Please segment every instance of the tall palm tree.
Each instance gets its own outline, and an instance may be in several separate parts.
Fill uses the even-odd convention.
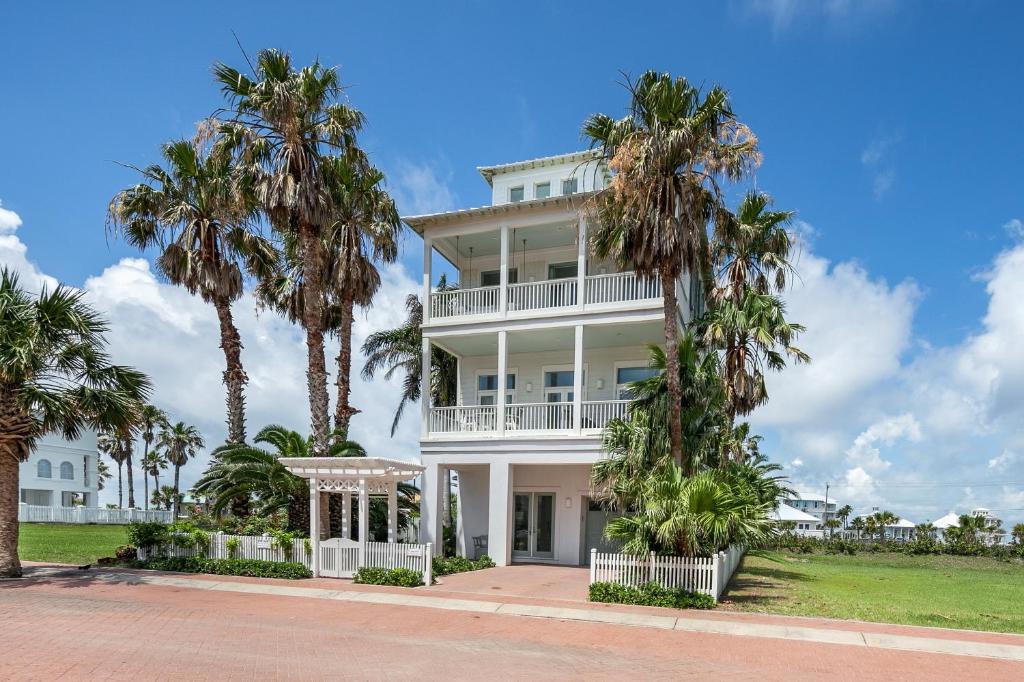
[[[342,91],[337,71],[317,63],[296,70],[289,55],[275,50],[264,50],[258,53],[252,77],[219,62],[213,70],[230,105],[220,129],[226,145],[235,152],[245,182],[275,231],[295,240],[307,289],[301,310],[308,352],[307,376],[313,444],[312,455],[325,454],[329,430],[327,375],[324,347],[324,301],[325,239],[332,224],[332,198],[324,169],[324,157],[332,150],[343,152],[354,145],[356,132],[363,126],[363,114],[339,102]]]
[[[850,523],[850,528],[857,532],[858,539],[860,539],[861,535],[865,530],[866,526],[865,519],[859,516],[853,519]]]
[[[765,193],[749,192],[744,197],[735,213],[723,213],[715,225],[714,237],[711,243],[712,264],[718,284],[713,297],[740,301],[745,285],[760,294],[781,293],[789,280],[797,273],[789,258],[793,243],[787,228],[794,217],[793,212],[771,210],[772,198]]]
[[[166,414],[154,405],[146,404],[139,410],[139,426],[144,445],[144,452],[140,462],[144,475],[144,483],[145,507],[148,511],[149,504],[148,477],[156,466],[159,471],[159,461],[150,461],[150,448],[156,436],[156,431],[165,427],[168,422]]]
[[[180,421],[166,427],[160,432],[157,443],[157,447],[174,468],[174,481],[172,490],[174,494],[172,516],[175,520],[178,516],[180,500],[180,469],[205,446],[204,440],[196,428]]]
[[[161,471],[167,468],[169,463],[162,453],[158,450],[154,450],[145,454],[141,462],[142,468],[146,482],[145,490],[147,497],[147,510],[149,502],[149,492],[148,481],[149,477],[153,477],[154,487],[154,491],[160,490],[159,476]]]
[[[86,429],[101,431],[115,430],[131,420],[135,405],[149,394],[150,383],[142,373],[130,368],[113,364],[106,350],[107,323],[84,301],[82,293],[63,286],[43,287],[37,297],[21,289],[18,276],[5,268],[0,273],[0,578],[21,576],[18,546],[19,463],[28,459],[41,437],[55,433],[72,440]]]
[[[408,404],[416,402],[420,399],[422,375],[422,329],[423,307],[418,295],[410,294],[406,300],[407,318],[401,325],[394,329],[377,331],[369,335],[364,342],[361,349],[366,359],[362,372],[364,379],[372,379],[380,370],[384,370],[384,378],[389,380],[397,373],[402,373],[402,394],[391,425],[391,433],[393,437]],[[437,346],[431,346],[431,404],[438,406],[452,406],[456,400],[457,359]],[[457,288],[448,284],[443,274],[438,285],[439,292]]]
[[[156,261],[157,270],[172,282],[199,296],[214,307],[219,320],[221,345],[227,365],[223,377],[226,391],[228,442],[245,441],[244,389],[247,379],[241,360],[242,343],[230,306],[244,293],[243,268],[262,276],[274,261],[275,253],[270,243],[253,230],[254,208],[234,186],[235,174],[231,156],[226,148],[215,146],[211,150],[201,141],[176,140],[161,147],[164,166],[155,164],[139,170],[144,181],[118,193],[110,203],[108,213],[110,224],[128,243],[141,249],[157,248],[161,252]]]
[[[843,525],[844,531],[847,527],[848,520],[854,509],[848,504],[839,508],[836,513],[837,518],[841,519]]]
[[[110,433],[102,433],[97,436],[97,448],[99,453],[106,454],[117,466],[118,490],[118,508],[123,508],[123,467],[126,459],[124,450],[121,446],[120,438],[116,434]]]
[[[309,456],[313,445],[312,439],[278,425],[267,425],[254,438],[254,445],[240,444],[227,444],[216,449],[213,454],[213,463],[194,487],[196,494],[210,496],[214,501],[210,512],[218,513],[227,507],[231,501],[241,495],[255,497],[257,512],[265,516],[287,509],[289,530],[306,531],[309,527],[309,482],[291,473],[282,463],[282,459]],[[365,451],[358,443],[334,438],[329,444],[326,456],[365,456]],[[259,448],[256,444],[268,446]]]
[[[682,272],[709,281],[711,261],[707,226],[725,213],[719,179],[739,179],[761,162],[755,135],[734,117],[725,90],[717,86],[704,93],[684,78],[650,71],[625,84],[630,94],[629,113],[618,120],[603,114],[592,115],[584,124],[583,133],[602,154],[614,174],[610,187],[598,194],[592,205],[597,224],[592,239],[597,256],[612,258],[624,267],[632,267],[639,275],[659,279],[663,291],[665,345],[668,359],[669,419],[671,451],[678,464],[683,461],[683,435],[681,429],[681,393],[674,351],[678,345],[679,323],[676,283]]]
[[[99,457],[97,457],[96,479],[97,483],[97,489],[100,491],[104,490],[108,480],[112,478],[112,474],[106,462]]]

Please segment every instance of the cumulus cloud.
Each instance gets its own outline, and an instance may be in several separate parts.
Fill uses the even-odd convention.
[[[1013,218],[1003,225],[1004,229],[1009,236],[1014,239],[1024,239],[1024,222],[1017,218]]]
[[[457,197],[449,187],[450,172],[442,171],[437,163],[418,163],[407,160],[399,160],[390,176],[392,193],[402,215],[421,215],[453,210],[457,204]]]
[[[117,362],[137,367],[151,376],[154,386],[153,402],[168,412],[173,419],[196,425],[201,430],[210,449],[223,442],[226,433],[224,391],[221,378],[225,363],[219,345],[219,325],[213,308],[180,288],[158,280],[146,258],[125,258],[87,279],[82,288],[90,302],[110,321],[109,349]],[[247,390],[247,424],[250,437],[265,424],[278,423],[301,432],[308,432],[309,417],[305,384],[306,346],[298,328],[273,313],[259,310],[248,294],[232,306],[244,345],[242,360],[250,379]],[[372,385],[359,378],[360,360],[359,348],[369,332],[398,325],[405,317],[404,298],[419,287],[401,265],[393,265],[382,270],[382,287],[370,310],[356,312],[353,343],[354,352],[352,404],[363,412],[352,419],[352,437],[363,444],[371,454],[402,459],[417,458],[419,430],[415,411],[410,411],[393,440],[388,432],[401,389],[397,381],[375,380]],[[0,236],[0,263],[21,272],[24,281],[56,283],[27,260],[27,248],[13,233]],[[182,470],[182,486],[187,490],[204,470],[209,457],[205,454]],[[328,367],[333,369],[338,344],[328,342]],[[102,493],[104,503],[115,498],[116,490]],[[142,493],[137,473],[138,494]]]

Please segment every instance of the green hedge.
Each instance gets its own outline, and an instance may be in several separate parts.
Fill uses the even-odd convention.
[[[653,582],[644,584],[639,587],[630,587],[608,582],[597,582],[589,585],[589,601],[596,602],[677,608],[711,609],[715,607],[716,603],[710,595],[688,591],[681,588],[665,588]]]
[[[209,559],[197,557],[176,557],[172,558],[156,558],[142,563],[140,567],[156,570],[224,575],[295,579],[312,578],[312,572],[302,564],[294,562],[279,562],[245,559]]]
[[[424,584],[423,577],[421,573],[405,568],[394,568],[360,567],[354,577],[354,582],[359,584],[384,585],[406,587],[418,587]]]
[[[494,567],[495,563],[489,556],[485,555],[474,561],[464,557],[456,556],[444,558],[434,558],[432,570],[435,576],[442,576],[456,573],[479,570]]]

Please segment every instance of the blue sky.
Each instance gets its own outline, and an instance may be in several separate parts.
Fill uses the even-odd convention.
[[[1018,29],[1024,17],[1020,3],[738,0],[659,11],[658,22],[622,11],[622,3],[288,3],[146,5],[135,3],[16,5],[6,9],[0,30],[4,68],[0,76],[0,202],[21,224],[7,230],[8,245],[39,273],[110,296],[113,316],[126,308],[114,283],[127,270],[149,287],[152,276],[132,251],[105,238],[103,212],[112,194],[135,180],[132,172],[116,164],[154,162],[159,142],[191,134],[194,124],[222,103],[209,72],[213,61],[244,64],[232,31],[250,52],[269,45],[290,51],[300,64],[316,57],[339,68],[352,103],[370,119],[363,140],[406,213],[482,205],[490,195],[474,167],[579,149],[579,124],[593,111],[620,114],[626,102],[619,75],[654,68],[730,89],[735,112],[759,135],[765,156],[755,184],[775,196],[777,206],[798,211],[804,241],[805,286],[792,294],[791,311],[810,328],[805,344],[823,359],[816,369],[779,378],[772,385],[786,402],[755,416],[772,454],[808,487],[836,479],[860,505],[876,500],[917,521],[971,504],[1008,509],[1024,508],[1022,487],[927,486],[933,482],[1024,481],[1018,427],[1017,364],[1007,365],[1018,322],[1014,314],[1021,232],[1023,139],[1015,128],[1024,99]],[[364,325],[385,324],[401,316],[399,290],[417,281],[421,260],[418,240],[410,235],[401,267],[389,273],[395,311],[373,312]],[[191,335],[199,333],[170,309],[186,305],[158,286],[152,299],[136,302],[137,313],[152,304]],[[973,415],[955,436],[943,430],[942,409]],[[142,353],[136,360],[157,374],[165,366]],[[125,312],[126,327],[164,333],[145,325]],[[917,488],[884,488],[884,481],[918,482]],[[253,317],[259,335],[276,322]],[[928,402],[950,390],[949,405]],[[411,430],[398,442],[415,450]]]

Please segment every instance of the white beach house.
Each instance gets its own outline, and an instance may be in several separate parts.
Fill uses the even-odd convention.
[[[70,442],[56,437],[46,437],[40,440],[36,449],[25,462],[20,463],[19,479],[20,487],[20,502],[26,505],[46,507],[98,506],[97,460],[96,435],[86,431],[79,439]]]
[[[447,469],[458,472],[457,552],[471,557],[486,552],[501,566],[517,560],[574,565],[587,563],[590,547],[604,548],[601,536],[609,516],[589,499],[590,466],[601,456],[600,432],[609,419],[625,414],[628,383],[649,375],[647,343],[663,343],[662,286],[595,257],[588,248],[584,203],[610,180],[608,171],[592,151],[479,168],[492,190],[491,206],[404,218],[424,240],[423,382],[421,455],[424,466],[420,528],[421,539],[440,551],[443,490]],[[429,398],[431,346],[443,349],[457,358],[458,387],[455,405],[431,405]],[[686,277],[675,284],[680,329],[699,302]],[[458,290],[435,291],[442,258],[457,272]]]

